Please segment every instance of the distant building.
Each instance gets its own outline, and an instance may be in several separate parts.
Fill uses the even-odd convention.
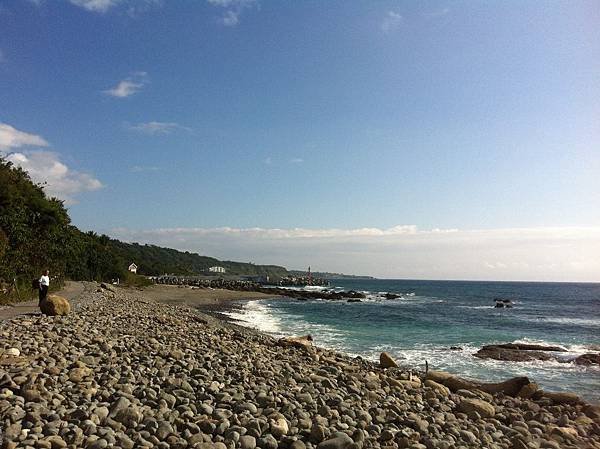
[[[227,270],[223,267],[219,266],[212,266],[214,267],[210,267],[208,271],[212,273],[225,273],[226,271]]]
[[[137,274],[137,271],[138,267],[135,263],[131,263],[128,268],[128,271],[133,272],[131,273]]]

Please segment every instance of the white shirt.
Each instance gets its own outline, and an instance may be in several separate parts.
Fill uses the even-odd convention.
[[[49,286],[49,276],[43,275],[42,275],[39,281],[41,286],[42,285]]]

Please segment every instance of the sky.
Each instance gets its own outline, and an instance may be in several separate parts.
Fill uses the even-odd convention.
[[[76,226],[126,240],[158,244],[225,259],[280,264],[290,268],[363,274],[391,278],[580,281],[600,281],[600,8],[597,1],[483,2],[376,1],[156,0],[0,0],[0,155],[23,168],[53,196],[63,199]]]

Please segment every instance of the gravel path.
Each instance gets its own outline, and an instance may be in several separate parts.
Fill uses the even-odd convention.
[[[408,373],[393,368],[385,370],[373,363],[320,349],[283,346],[268,336],[222,322],[185,307],[162,304],[144,297],[144,292],[117,289],[114,293],[88,283],[68,317],[22,316],[0,322],[0,422],[2,448],[102,448],[301,449],[356,449],[371,448],[410,449],[515,448],[600,448],[600,409],[580,403],[564,404],[543,398],[536,401],[464,390],[451,392],[441,384],[419,378],[410,379]]]
[[[5,306],[0,306],[0,321],[7,320],[20,315],[31,314],[39,314],[40,312],[38,305],[38,301],[37,297],[35,299]],[[70,301],[76,301],[83,292],[84,290],[84,284],[81,282],[66,281],[63,289],[55,293],[66,298]],[[37,295],[37,292],[28,292],[22,293],[29,296]]]

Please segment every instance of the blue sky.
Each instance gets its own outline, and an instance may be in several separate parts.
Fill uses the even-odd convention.
[[[411,258],[385,272],[359,261],[374,247],[366,245],[362,254],[346,254],[338,248],[360,247],[364,241],[341,244],[345,232],[368,228],[361,236],[398,229],[427,234],[434,230],[490,233],[493,242],[515,229],[546,233],[549,227],[559,233],[544,246],[548,260],[564,259],[566,252],[551,252],[572,240],[570,231],[584,239],[568,254],[581,255],[583,248],[599,249],[597,229],[600,222],[600,10],[597,2],[489,2],[309,1],[287,2],[244,0],[172,1],[162,0],[5,0],[0,3],[0,127],[0,150],[48,185],[48,191],[66,200],[75,225],[123,238],[153,242],[228,258],[248,258],[298,267],[324,260],[323,268],[405,277]],[[479,278],[555,278],[567,268],[549,269],[545,262],[527,261],[538,270],[522,275],[523,261],[512,238],[510,249],[497,250],[454,273],[449,251],[447,271],[435,271],[430,258],[411,276]],[[569,261],[568,279],[598,280],[598,266],[590,252],[589,258]],[[464,258],[490,249],[493,244],[469,242]],[[405,240],[391,244],[390,251],[415,252]],[[312,231],[275,237],[272,229]],[[339,230],[325,242],[318,240],[323,230]],[[243,234],[248,250],[230,233]],[[341,257],[353,263],[336,265]]]

